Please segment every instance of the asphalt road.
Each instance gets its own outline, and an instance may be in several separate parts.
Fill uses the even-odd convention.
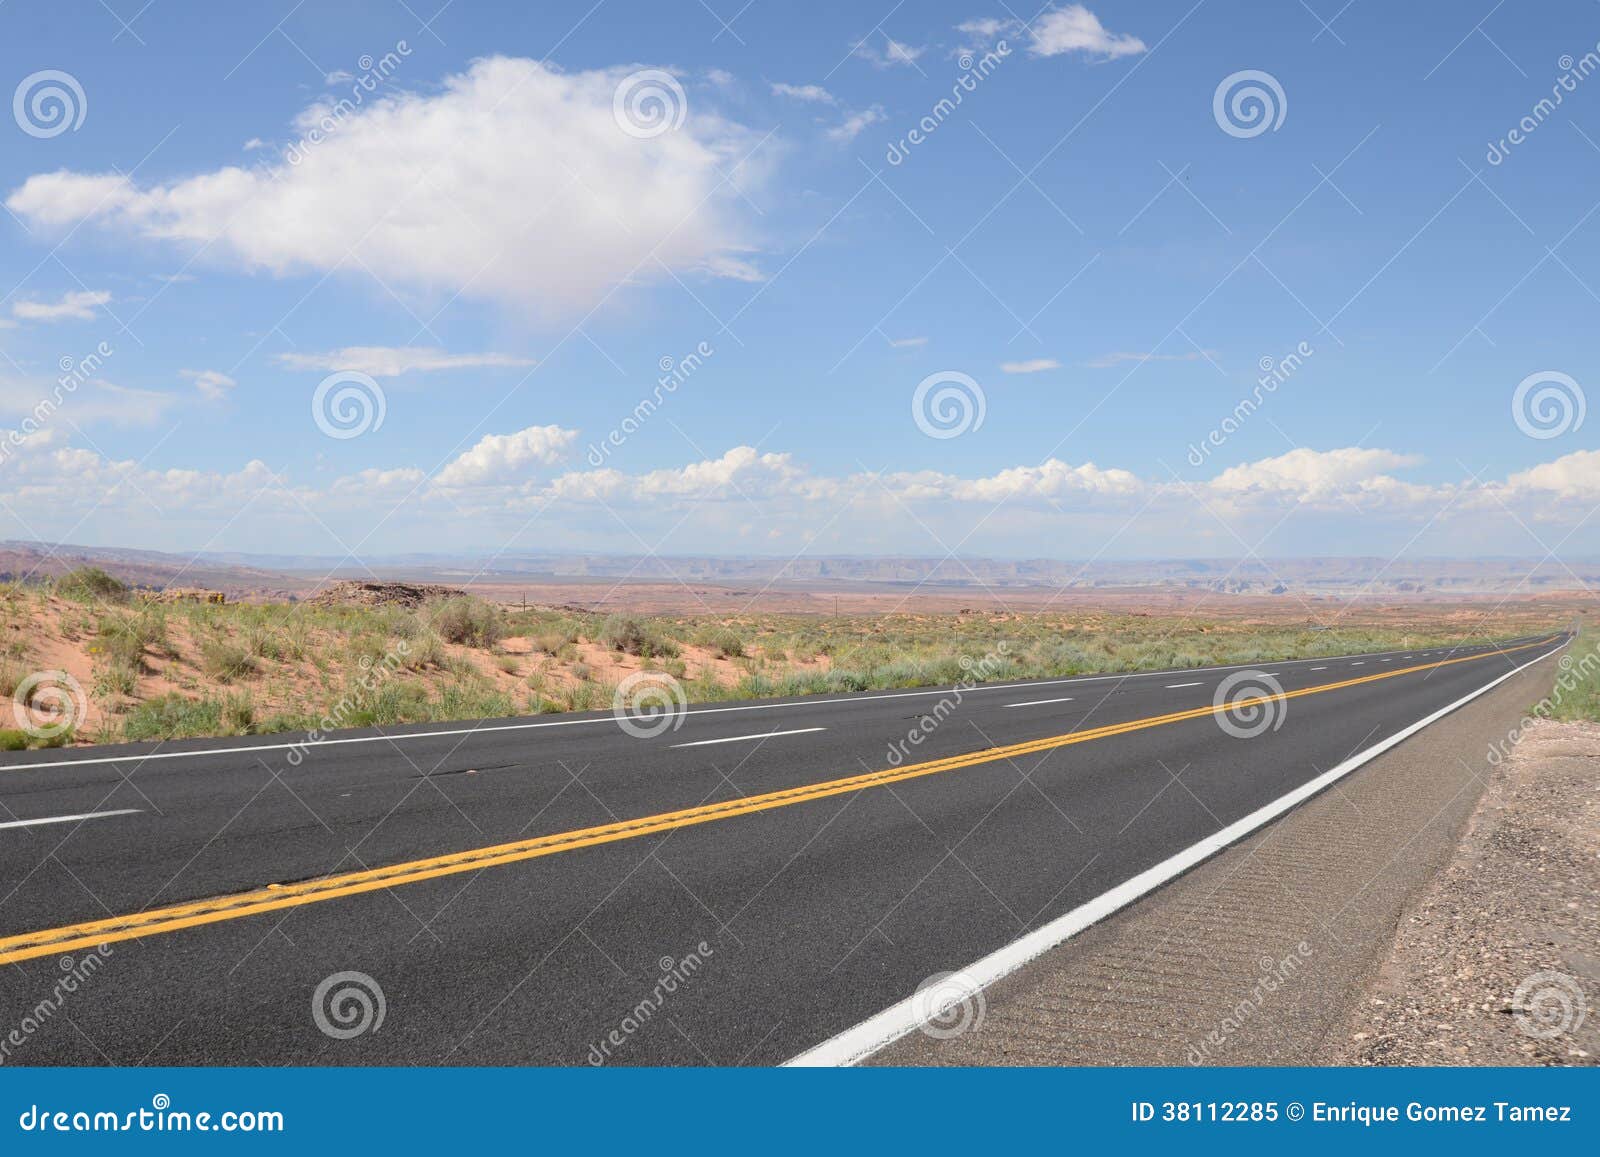
[[[1389,736],[1568,641],[1556,634],[1495,646],[1261,664],[1276,686],[1225,668],[695,707],[648,739],[631,734],[607,713],[341,733],[294,763],[282,737],[7,754],[0,767],[0,1064],[778,1063],[907,998],[929,975],[962,967],[1102,894]],[[1261,700],[1231,716],[1213,709],[1222,683]],[[356,984],[383,1017],[330,997]]]

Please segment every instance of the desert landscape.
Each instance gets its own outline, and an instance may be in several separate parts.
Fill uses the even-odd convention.
[[[1585,613],[1581,595],[1500,582],[1500,565],[1441,564],[1433,589],[1376,592],[1380,584],[1421,584],[1340,561],[1288,560],[1276,594],[1231,589],[1234,579],[1179,577],[1097,586],[978,580],[1005,568],[979,564],[964,585],[940,578],[943,566],[927,560],[899,560],[892,569],[908,578],[781,578],[782,568],[726,559],[723,570],[750,572],[746,580],[633,578],[625,575],[530,574],[519,581],[482,567],[459,585],[433,580],[463,577],[462,567],[384,561],[388,578],[315,577],[233,559],[204,564],[153,553],[8,546],[9,577],[0,591],[4,691],[16,704],[0,741],[9,748],[285,732],[610,708],[619,683],[638,672],[661,672],[692,702],[1255,662],[1396,647],[1479,642],[1565,625]],[[1436,582],[1444,575],[1472,592],[1443,593]],[[703,559],[684,570],[711,570]]]

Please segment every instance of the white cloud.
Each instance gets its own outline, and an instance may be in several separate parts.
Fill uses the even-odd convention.
[[[229,376],[218,371],[212,370],[197,371],[191,370],[182,370],[180,375],[193,381],[199,393],[209,400],[220,400],[229,396],[230,391],[237,387],[237,382]]]
[[[324,78],[326,84],[331,86],[354,80],[354,74],[346,70],[335,70],[326,74]]]
[[[1000,363],[1002,371],[1008,374],[1029,374],[1061,368],[1061,363],[1053,358],[1042,357],[1028,360],[1007,362]]]
[[[527,428],[511,435],[487,435],[471,448],[450,462],[436,475],[435,480],[440,486],[451,487],[497,485],[519,485],[527,482],[534,467],[551,464],[560,460],[577,436],[578,431],[553,425]]]
[[[1135,36],[1109,33],[1093,13],[1079,3],[1047,12],[1031,23],[1028,51],[1032,55],[1046,57],[1075,52],[1110,58],[1139,54],[1147,51],[1147,46]]]
[[[61,171],[31,176],[5,203],[31,227],[68,229],[85,218],[140,239],[170,242],[224,265],[281,276],[362,268],[387,286],[442,295],[457,293],[516,306],[544,317],[569,317],[597,306],[619,285],[692,272],[753,277],[738,188],[760,185],[768,167],[754,133],[694,104],[676,130],[643,139],[623,131],[614,117],[613,98],[628,69],[564,72],[531,60],[497,57],[478,60],[435,92],[386,95],[350,112],[324,101],[307,108],[296,121],[303,140],[279,164],[247,169],[233,165],[166,184],[140,185],[122,174]]]
[[[1578,450],[1553,461],[1510,475],[1504,484],[1507,490],[1526,492],[1542,492],[1560,499],[1593,501],[1600,498],[1600,450]]]
[[[868,127],[885,119],[884,110],[879,106],[874,106],[868,109],[850,114],[844,122],[827,130],[825,134],[828,139],[842,143],[853,140]]]
[[[326,371],[355,370],[376,377],[394,377],[410,372],[427,372],[452,369],[524,367],[536,364],[533,359],[498,353],[451,354],[437,348],[423,347],[349,347],[324,353],[285,353],[276,355],[276,360],[290,369]]]
[[[1228,468],[1208,484],[1218,490],[1235,493],[1268,491],[1316,494],[1386,482],[1385,471],[1420,463],[1420,457],[1381,449],[1347,448],[1326,451],[1298,448],[1284,454]]]
[[[794,85],[779,82],[771,84],[771,90],[774,95],[786,97],[804,102],[830,104],[836,103],[836,98],[826,89],[816,84]]]
[[[104,291],[69,291],[56,301],[19,300],[12,305],[13,316],[21,320],[51,322],[63,320],[93,320],[96,309],[109,303],[112,299],[111,293]]]
[[[1131,352],[1119,351],[1102,355],[1083,364],[1092,368],[1110,368],[1126,362],[1195,362],[1214,355],[1214,351],[1191,351],[1180,354],[1161,354],[1150,352]]]
[[[888,338],[888,344],[893,348],[904,348],[919,347],[927,344],[929,339],[925,336],[912,336],[898,339]]]
[[[854,55],[865,60],[880,68],[888,68],[896,66],[915,66],[915,62],[926,50],[925,46],[912,46],[884,35],[881,47],[869,39],[863,41],[854,48]]]
[[[48,509],[57,517],[95,515],[100,542],[152,544],[165,535],[180,510],[185,534],[222,532],[248,503],[253,535],[269,526],[276,542],[317,543],[326,532],[366,534],[377,521],[393,522],[383,549],[414,549],[415,542],[481,544],[489,534],[522,530],[536,516],[540,541],[554,546],[634,550],[639,543],[625,528],[659,527],[669,514],[675,549],[717,552],[757,531],[804,543],[822,525],[829,552],[931,551],[943,541],[970,541],[972,550],[1035,552],[1048,540],[1056,557],[1084,556],[1103,543],[1125,552],[1173,555],[1215,553],[1223,543],[1279,541],[1283,526],[1312,554],[1334,533],[1372,550],[1405,548],[1425,528],[1430,549],[1447,544],[1460,554],[1528,550],[1527,524],[1540,521],[1578,528],[1600,494],[1600,451],[1581,450],[1494,481],[1411,483],[1394,476],[1420,459],[1383,448],[1301,449],[1222,470],[1210,479],[1191,482],[1054,458],[968,477],[936,470],[832,474],[815,471],[790,454],[737,446],[719,456],[630,474],[612,467],[559,471],[579,432],[551,425],[485,437],[432,478],[413,465],[376,466],[313,486],[280,477],[257,460],[223,472],[143,466],[70,445],[77,432],[59,418],[88,399],[81,390],[41,432],[10,448],[0,475],[0,500],[17,510]],[[1600,532],[1591,532],[1582,547],[1592,551]]]

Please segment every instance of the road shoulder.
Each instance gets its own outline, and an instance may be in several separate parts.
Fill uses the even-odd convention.
[[[1295,810],[1160,890],[1033,961],[938,1022],[889,1046],[871,1059],[874,1064],[1131,1064],[1326,1064],[1326,1056],[1389,951],[1401,917],[1455,853],[1461,835],[1494,771],[1486,754],[1551,684],[1554,664],[1538,664],[1413,737]]]
[[[1436,876],[1402,922],[1384,963],[1328,1049],[1326,1063],[1352,1065],[1595,1065],[1600,1059],[1600,922],[1600,724],[1539,721],[1527,728],[1496,771],[1450,864]]]

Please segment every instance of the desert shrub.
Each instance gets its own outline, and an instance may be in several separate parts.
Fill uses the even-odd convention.
[[[498,643],[503,636],[504,625],[500,610],[483,600],[469,596],[448,599],[436,604],[431,615],[432,628],[447,642],[487,649]]]
[[[599,632],[599,641],[608,648],[626,653],[647,657],[677,657],[680,648],[674,642],[648,630],[638,619],[629,616],[612,615],[603,622]]]
[[[437,632],[431,629],[427,629],[420,632],[407,642],[407,647],[404,657],[404,666],[411,670],[420,670],[430,667],[442,666],[446,658],[444,643]]]
[[[599,632],[599,640],[603,645],[612,649],[635,655],[641,654],[648,638],[642,624],[635,618],[613,614],[605,620]]]
[[[14,729],[0,729],[0,751],[17,751],[26,749],[30,738],[26,732]]]
[[[718,656],[731,659],[744,656],[745,650],[742,639],[732,630],[725,628],[711,632],[705,644]]]
[[[201,641],[201,669],[207,676],[220,683],[228,683],[237,678],[248,677],[255,672],[255,662],[252,656],[240,646],[220,637]]]
[[[54,585],[56,593],[61,597],[81,602],[123,602],[128,598],[129,588],[122,582],[99,567],[87,566],[70,571],[56,579]]]
[[[569,669],[573,677],[582,682],[586,682],[592,679],[594,674],[593,669],[588,663],[578,662],[572,664]]]
[[[255,715],[253,704],[249,696],[244,694],[228,695],[221,704],[219,721],[224,734],[248,734],[254,729]]]
[[[124,718],[121,725],[121,738],[128,741],[153,740],[217,735],[221,724],[221,704],[215,699],[189,699],[174,692],[142,703]]]

